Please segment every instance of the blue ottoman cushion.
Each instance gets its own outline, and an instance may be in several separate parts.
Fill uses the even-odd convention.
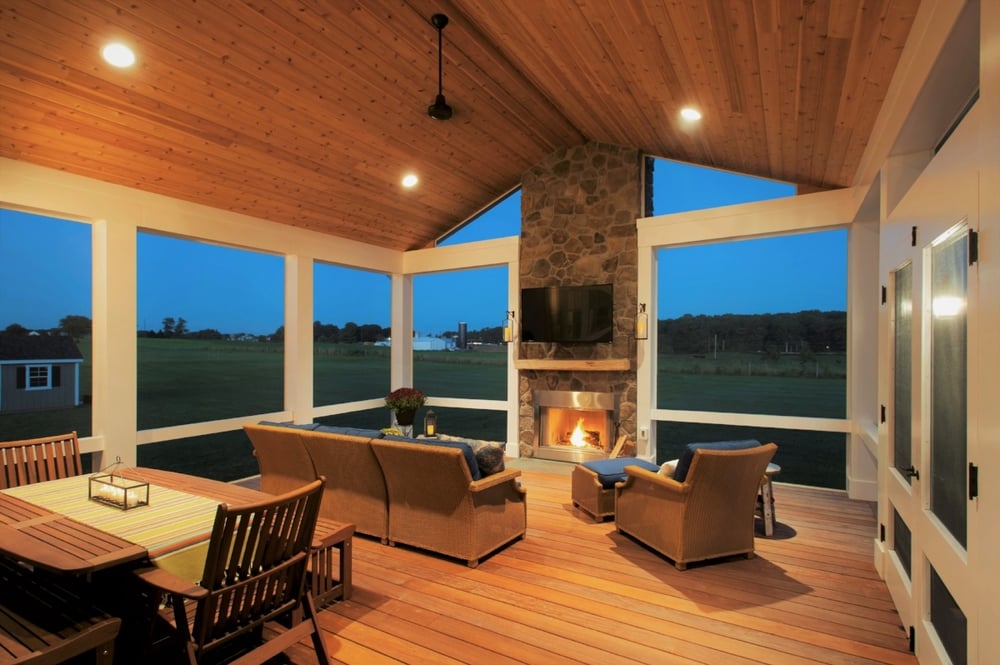
[[[679,458],[674,472],[673,479],[679,482],[684,482],[695,452],[698,449],[725,450],[738,450],[761,446],[760,442],[756,440],[734,440],[727,441],[696,443],[690,443],[686,445]]]
[[[626,466],[636,466],[654,472],[660,470],[657,465],[640,458],[628,457],[622,457],[588,461],[581,465],[597,474],[599,482],[604,489],[613,489],[616,483],[626,480],[626,474],[624,470]]]

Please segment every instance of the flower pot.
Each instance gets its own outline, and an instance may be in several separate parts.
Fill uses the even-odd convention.
[[[400,409],[395,411],[395,417],[397,424],[404,426],[410,426],[413,424],[416,412],[416,409]]]

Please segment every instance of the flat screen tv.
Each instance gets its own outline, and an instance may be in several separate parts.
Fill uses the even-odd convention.
[[[614,314],[613,284],[608,284],[592,285],[526,288],[521,290],[521,342],[604,343],[612,341]]]

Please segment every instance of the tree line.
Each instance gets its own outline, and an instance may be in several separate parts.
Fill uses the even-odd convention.
[[[279,342],[284,340],[284,326],[279,326],[274,333],[259,335],[243,333],[225,334],[214,328],[207,328],[194,331],[190,330],[187,320],[182,317],[164,317],[159,329],[138,330],[137,336],[144,338],[215,339],[219,340],[230,339]],[[315,321],[313,325],[313,341],[323,343],[353,344],[358,343],[374,343],[390,339],[391,328],[371,323],[362,324],[347,322],[343,326]],[[92,331],[92,320],[84,315],[67,315],[61,319],[57,328],[32,330],[18,323],[9,324],[2,332],[13,335],[27,335],[32,333],[55,335],[66,334],[78,340],[90,335]],[[502,327],[496,326],[467,332],[467,341],[487,344],[498,344],[502,342]],[[459,331],[447,331],[437,336],[446,339],[457,339]]]
[[[692,354],[707,354],[718,352],[763,353],[771,357],[786,353],[810,354],[821,353],[846,353],[847,335],[846,311],[806,310],[792,313],[763,314],[685,315],[679,318],[658,320],[659,351],[663,353]]]
[[[90,335],[92,328],[92,323],[90,318],[80,315],[68,315],[60,319],[59,325],[55,328],[47,329],[31,330],[16,322],[8,325],[3,332],[10,335],[28,335],[34,333],[48,335],[66,335],[78,340]]]

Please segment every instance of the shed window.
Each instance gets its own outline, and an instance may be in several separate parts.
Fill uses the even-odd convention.
[[[27,381],[26,390],[46,390],[51,388],[51,365],[34,365],[27,367]]]

